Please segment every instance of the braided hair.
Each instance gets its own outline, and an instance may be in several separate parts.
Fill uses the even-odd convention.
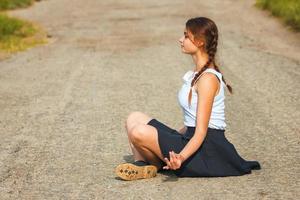
[[[216,24],[211,20],[205,17],[199,17],[197,18],[193,18],[189,19],[186,23],[186,29],[190,31],[194,36],[195,39],[203,39],[204,41],[204,50],[208,55],[208,60],[206,64],[201,68],[201,70],[196,73],[191,83],[190,89],[188,97],[189,106],[190,106],[192,97],[192,88],[197,81],[198,81],[198,77],[207,69],[211,66],[213,65],[216,71],[220,73],[221,73],[219,68],[216,64],[215,60],[215,56],[217,51],[218,37],[218,30]],[[226,83],[224,76],[222,76],[222,79],[231,94],[233,93],[232,88],[229,84]]]

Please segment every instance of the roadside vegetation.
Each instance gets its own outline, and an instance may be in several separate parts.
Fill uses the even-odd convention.
[[[0,0],[0,9],[2,10],[6,10],[20,8],[26,7],[32,5],[34,2],[34,0]]]
[[[300,0],[256,0],[256,6],[263,9],[269,10],[273,15],[281,18],[287,24],[293,28],[297,31],[300,31]]]
[[[42,29],[38,26],[28,21],[9,16],[6,12],[8,10],[27,7],[33,4],[35,0],[0,0],[0,11],[1,9],[0,16],[0,53],[2,53],[2,56],[0,54],[0,59],[5,54],[14,52],[24,50],[30,47],[32,47],[38,44],[45,43],[46,41],[46,35]]]

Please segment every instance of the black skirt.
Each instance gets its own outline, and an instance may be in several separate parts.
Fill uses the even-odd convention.
[[[197,151],[193,154],[182,164],[180,169],[173,170],[178,177],[215,177],[234,176],[238,176],[251,173],[251,170],[257,170],[262,169],[258,161],[246,161],[240,156],[233,145],[227,139],[224,134],[226,130],[223,130],[208,128],[206,136],[202,144]],[[169,154],[169,150],[179,154],[192,137],[195,131],[195,127],[188,127],[186,132],[182,134],[155,119],[151,119],[147,124],[156,128],[158,133],[158,140],[161,151],[164,157],[170,159]],[[167,165],[162,161],[163,166]]]

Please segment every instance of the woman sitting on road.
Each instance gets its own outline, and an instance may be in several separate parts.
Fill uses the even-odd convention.
[[[252,168],[257,170],[261,168],[259,162],[255,161],[246,161],[240,156],[233,145],[229,142],[225,136],[225,106],[224,102],[225,98],[225,88],[227,87],[231,94],[233,89],[226,82],[215,61],[215,56],[217,52],[218,36],[218,30],[215,23],[211,20],[205,17],[191,18],[186,23],[184,34],[180,39],[181,49],[183,53],[191,55],[195,65],[194,69],[186,72],[183,77],[184,82],[178,94],[178,101],[183,111],[184,123],[184,127],[178,131],[169,127],[161,122],[140,112],[133,112],[127,117],[126,125],[129,141],[133,153],[134,159],[134,163],[124,163],[117,166],[115,170],[117,176],[124,180],[134,180],[144,178],[150,178],[156,176],[157,171],[169,170],[173,170],[178,177],[211,177],[238,176],[251,173]]]

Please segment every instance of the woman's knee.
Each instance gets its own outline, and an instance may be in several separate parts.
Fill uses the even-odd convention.
[[[137,126],[136,124],[130,132],[129,131],[129,136],[131,140],[134,144],[142,144],[145,140],[145,139],[147,136],[147,131],[145,125],[141,124],[137,124]]]
[[[131,131],[136,124],[137,126],[138,122],[139,124],[138,119],[143,113],[139,111],[134,111],[130,113],[127,117],[125,123],[125,128],[129,131],[127,132],[131,132]]]

